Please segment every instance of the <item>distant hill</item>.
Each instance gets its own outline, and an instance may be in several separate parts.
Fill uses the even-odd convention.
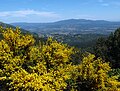
[[[24,34],[32,34],[35,39],[38,40],[38,34],[37,34],[33,32],[27,31],[27,29],[20,28],[21,32]],[[16,26],[9,24],[5,24],[7,23],[0,22],[0,26],[2,26],[4,28],[11,28],[15,29],[16,27]],[[0,33],[0,38],[1,40],[2,36]]]
[[[10,24],[8,24],[1,22],[0,21],[0,26],[2,26],[4,28],[11,28],[15,29],[17,27]],[[22,28],[20,29],[22,32],[23,33],[30,33],[30,32]]]
[[[67,19],[69,20],[64,20],[56,22],[46,23],[11,23],[11,25],[18,26],[19,26],[24,29],[28,30],[32,32],[35,32],[39,34],[57,34],[55,33],[60,34],[90,34],[88,33],[97,34],[108,34],[112,32],[118,28],[119,26],[120,28],[120,22],[113,22],[101,20],[94,20],[78,19]]]
[[[12,25],[8,24],[1,22],[0,21],[0,26],[2,26],[4,28],[9,28],[7,27],[16,28]]]

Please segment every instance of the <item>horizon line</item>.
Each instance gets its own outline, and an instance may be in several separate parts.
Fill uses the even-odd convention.
[[[41,22],[35,21],[37,22],[30,22],[22,21],[18,22],[20,21],[14,22],[8,22],[0,21],[0,22],[9,24],[16,23],[53,23],[67,20],[86,20],[90,21],[88,20],[93,21],[100,21],[113,22],[120,22],[120,20],[116,21],[118,20],[111,20],[99,19],[88,19],[76,18],[71,18],[67,19],[63,19],[52,21]]]

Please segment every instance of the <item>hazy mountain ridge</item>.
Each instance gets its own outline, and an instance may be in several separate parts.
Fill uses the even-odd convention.
[[[2,26],[4,28],[9,28],[7,27],[15,28],[15,27],[9,24],[8,24],[1,22],[0,21],[0,26]]]
[[[72,33],[79,34],[87,34],[91,33],[95,34],[93,33],[102,34],[109,34],[109,33],[114,31],[115,30],[119,27],[120,27],[120,22],[113,22],[102,20],[94,20],[78,19],[69,19],[67,20],[63,20],[55,22],[47,23],[12,23],[10,24],[16,26],[20,26],[20,27],[28,30],[32,32],[35,32],[39,34],[46,34],[57,33],[62,34],[60,33],[70,34],[68,33],[74,34]]]
[[[1,22],[0,21],[0,26],[2,26],[4,28],[11,28],[15,29],[16,27],[16,26],[9,24]],[[22,28],[20,29],[22,32],[23,33],[30,33],[30,32]]]
[[[38,38],[38,34],[37,34],[33,32],[31,32],[26,29],[20,28],[21,32],[24,34],[31,34],[35,37],[33,38]],[[17,29],[16,28],[16,26],[2,22],[0,22],[0,26],[6,29],[7,28]],[[2,37],[0,33],[0,35],[0,40]],[[18,25],[18,27],[19,27],[19,26]]]

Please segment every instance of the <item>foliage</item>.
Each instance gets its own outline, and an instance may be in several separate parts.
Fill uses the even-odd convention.
[[[3,31],[5,30],[1,28],[4,39],[0,41],[0,77],[1,81],[0,88],[7,91],[8,89],[11,90],[17,90],[15,91],[22,90],[41,90],[45,91],[45,90],[49,91],[53,90],[52,91],[60,90],[58,91],[65,89],[67,85],[66,80],[70,78],[70,71],[72,70],[72,66],[70,62],[70,57],[72,53],[72,48],[70,48],[66,45],[61,44],[56,41],[53,41],[50,37],[44,45],[40,46],[41,45],[35,46],[34,45],[35,40],[34,40],[32,35],[22,35],[19,29],[18,28],[14,30],[10,28],[6,29],[6,31]]]
[[[78,66],[76,72],[77,76],[76,77],[76,82],[77,88],[75,88],[79,91],[88,91],[89,88],[89,91],[119,91],[120,82],[117,81],[117,76],[113,75],[115,76],[110,76],[109,77],[108,72],[112,70],[111,69],[109,65],[109,63],[105,63],[101,58],[97,58],[97,60],[94,55],[90,54],[87,55],[89,56],[84,57],[81,64],[79,65]]]
[[[98,38],[102,37],[106,37],[108,35],[96,34],[80,34],[82,33],[78,34],[79,33],[75,34],[73,33],[71,34],[51,34],[49,35],[53,36],[54,39],[61,42],[62,40],[63,43],[67,43],[68,45],[73,46],[77,48],[81,48],[82,51],[93,52],[93,47],[95,44]]]
[[[114,68],[120,68],[120,28],[118,29],[113,33],[111,33],[111,35],[106,39],[103,38],[102,41],[100,38],[98,41],[96,45],[95,52],[96,55],[101,57],[106,60],[108,60],[111,64],[113,69]]]
[[[0,29],[1,33],[2,31],[3,38],[0,42],[0,90],[5,91],[61,91],[65,90],[78,91],[76,90],[88,91],[88,89],[92,91],[97,91],[95,90],[102,91],[116,91],[120,89],[118,87],[120,84],[117,80],[117,76],[115,75],[109,75],[108,72],[110,71],[112,72],[110,67],[108,63],[103,62],[101,58],[99,58],[95,59],[95,56],[91,54],[88,55],[83,57],[82,62],[81,61],[79,65],[71,59],[74,59],[73,56],[75,50],[67,45],[58,42],[54,40],[51,39],[53,38],[48,38],[46,42],[45,43],[41,43],[38,45],[35,44],[35,41],[32,35],[24,35],[20,32],[19,28],[14,29],[10,28],[5,29],[1,28]],[[80,53],[76,50],[77,56],[82,53]]]
[[[109,72],[109,76],[118,76],[118,81],[120,81],[120,69],[119,68],[117,69],[113,69]]]

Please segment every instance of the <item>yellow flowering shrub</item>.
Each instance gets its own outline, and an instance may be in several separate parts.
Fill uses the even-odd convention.
[[[89,88],[89,91],[120,91],[120,82],[117,81],[117,76],[111,76],[111,78],[108,74],[109,71],[111,71],[111,69],[109,65],[109,63],[103,62],[104,61],[100,58],[95,58],[95,56],[91,54],[88,54],[88,56],[83,58],[82,62],[79,66],[78,64],[77,70],[76,72],[77,76],[76,80],[78,87],[77,89],[81,91],[87,91]]]
[[[32,35],[24,34],[20,32],[19,28],[13,29],[10,28],[4,29],[0,26],[0,30],[2,33],[3,37],[4,38],[0,40],[0,91],[52,91],[64,91],[62,90],[69,91],[119,91],[120,89],[119,88],[120,84],[117,80],[117,76],[109,76],[108,73],[111,69],[108,63],[103,62],[101,58],[95,58],[95,56],[91,54],[88,54],[90,55],[84,57],[81,63],[77,65],[73,65],[72,62],[75,61],[71,59],[71,55],[74,53],[72,48],[64,44],[58,42],[49,37],[48,40],[42,45],[34,45],[35,41]]]
[[[30,90],[37,91],[63,91],[67,86],[66,80],[69,79],[70,79],[70,73],[72,65],[70,61],[70,57],[73,52],[72,51],[73,48],[70,48],[66,45],[61,44],[56,41],[53,41],[50,37],[44,45],[40,46],[41,45],[35,46],[34,44],[35,40],[34,40],[32,35],[23,35],[18,28],[14,29],[9,28],[7,29],[3,29],[1,28],[0,30],[2,30],[3,38],[0,42],[0,85],[0,89],[4,90],[5,91],[11,90],[12,91],[32,91]]]

